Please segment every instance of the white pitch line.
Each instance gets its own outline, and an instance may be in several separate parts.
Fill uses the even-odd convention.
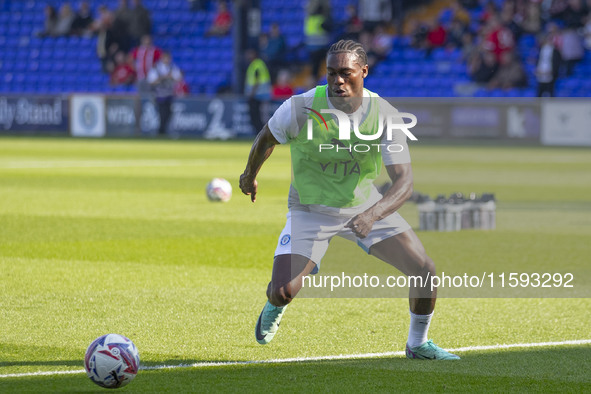
[[[0,378],[14,378],[32,376],[46,376],[65,375],[85,373],[85,370],[66,370],[64,371],[46,371],[34,372],[24,373],[6,374],[0,375]]]
[[[188,364],[145,366],[140,367],[140,370],[154,370],[209,367],[245,365],[268,364],[297,363],[304,362],[361,359],[392,357],[405,356],[405,351],[395,351],[392,352],[334,355],[310,357],[301,357],[277,359],[217,362],[203,362]],[[585,339],[581,340],[572,340],[552,342],[530,343],[504,344],[477,346],[472,346],[450,349],[447,351],[461,353],[477,351],[498,350],[517,348],[551,347],[556,346],[581,345],[591,344],[591,339]],[[85,373],[85,370],[69,370],[65,371],[49,371],[22,373],[6,374],[0,375],[0,378],[13,378],[35,376],[47,376],[77,374]]]

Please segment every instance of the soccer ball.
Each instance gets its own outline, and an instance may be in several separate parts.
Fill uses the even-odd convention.
[[[226,180],[222,178],[215,178],[209,182],[206,189],[207,198],[211,201],[220,201],[225,202],[229,201],[232,195],[232,187],[230,183]]]
[[[138,350],[131,340],[121,335],[115,334],[106,334],[94,340],[87,349],[85,356],[85,369],[89,378],[98,385],[105,388],[117,388],[125,386],[134,379],[137,374],[140,362]]]

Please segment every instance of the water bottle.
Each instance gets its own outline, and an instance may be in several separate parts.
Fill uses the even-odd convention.
[[[461,229],[469,229],[474,228],[473,221],[472,212],[474,208],[475,203],[474,202],[476,198],[476,194],[473,192],[470,194],[468,199],[464,200],[462,208],[461,225]]]
[[[435,201],[435,211],[437,220],[436,221],[436,231],[445,231],[446,226],[445,221],[446,217],[445,213],[446,203],[446,199],[444,195],[438,195]]]
[[[481,198],[480,211],[480,216],[481,220],[482,228],[487,230],[491,229],[495,229],[496,225],[496,204],[494,194],[483,194]]]
[[[436,203],[428,196],[420,196],[417,205],[419,213],[419,229],[425,231],[434,231],[436,226],[436,216],[435,209]]]
[[[472,227],[475,229],[480,229],[482,228],[481,217],[481,210],[480,210],[482,202],[481,203],[481,198],[479,198],[475,195],[474,194],[474,198],[472,201],[472,208],[471,212],[472,222]]]

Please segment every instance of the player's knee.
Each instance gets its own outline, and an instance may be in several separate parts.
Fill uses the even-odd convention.
[[[435,264],[433,260],[427,256],[426,255],[426,259],[424,261],[423,270],[424,272],[428,272],[430,276],[434,276],[436,275],[436,271]]]
[[[425,255],[420,259],[418,260],[414,267],[413,275],[422,277],[435,276],[436,274],[435,264],[431,258]]]
[[[289,285],[278,286],[274,286],[270,283],[267,290],[267,296],[270,303],[276,306],[283,306],[289,304],[293,298],[290,289]]]

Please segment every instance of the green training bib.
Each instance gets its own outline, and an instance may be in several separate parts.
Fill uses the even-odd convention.
[[[299,195],[301,204],[320,204],[333,207],[344,208],[358,205],[369,199],[373,182],[380,173],[382,159],[378,145],[380,140],[363,140],[357,137],[351,125],[350,139],[339,140],[339,122],[330,114],[321,114],[325,121],[326,125],[314,111],[321,113],[321,109],[329,109],[326,93],[327,85],[316,87],[311,111],[308,115],[309,121],[301,129],[299,135],[290,144],[293,175],[292,183]],[[378,95],[368,91],[370,95],[369,113],[359,127],[359,133],[365,135],[374,135],[380,125]],[[308,140],[308,126],[312,123],[312,138]]]

